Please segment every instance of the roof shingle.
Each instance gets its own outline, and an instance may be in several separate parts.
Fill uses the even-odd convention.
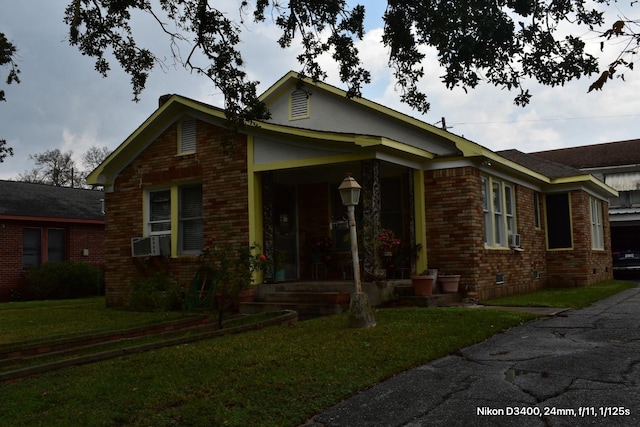
[[[540,158],[557,162],[580,169],[615,166],[620,166],[636,164],[640,164],[640,139],[630,140],[590,145],[530,153]]]
[[[101,200],[105,198],[102,191],[53,186],[41,184],[0,180],[0,216],[18,216],[44,218],[54,218],[84,220],[104,220]]]

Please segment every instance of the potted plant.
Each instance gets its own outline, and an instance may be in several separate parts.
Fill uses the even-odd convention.
[[[427,274],[430,272],[428,270],[424,270],[421,274],[412,276],[411,275],[411,279],[415,296],[430,296],[433,292],[433,288],[435,281],[435,276]]]
[[[442,288],[443,293],[457,293],[459,288],[460,278],[462,277],[459,275],[445,274],[441,274],[438,276],[438,280]]]
[[[275,270],[275,282],[283,282],[286,277],[286,273],[288,253],[286,250],[277,250],[275,253],[275,258],[274,262]]]

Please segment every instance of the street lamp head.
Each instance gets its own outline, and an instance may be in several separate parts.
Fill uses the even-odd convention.
[[[361,191],[361,187],[357,182],[351,175],[347,175],[347,176],[342,182],[338,189],[340,193],[343,205],[348,206],[355,206],[359,203],[359,199]]]

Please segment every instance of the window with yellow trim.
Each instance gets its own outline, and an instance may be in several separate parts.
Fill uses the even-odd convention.
[[[171,235],[171,241],[177,242],[177,254],[200,254],[204,243],[202,184],[174,186],[168,188],[150,190],[147,195],[147,235]]]
[[[484,221],[485,241],[485,246],[488,247],[504,248],[508,247],[508,242],[509,236],[517,233],[516,226],[515,192],[513,185],[494,178],[482,176],[482,204]]]

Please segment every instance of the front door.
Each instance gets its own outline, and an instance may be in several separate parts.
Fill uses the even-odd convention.
[[[276,184],[275,188],[274,207],[274,247],[275,277],[276,281],[295,280],[299,279],[298,251],[299,253],[298,236],[297,193],[297,187],[291,186]]]

